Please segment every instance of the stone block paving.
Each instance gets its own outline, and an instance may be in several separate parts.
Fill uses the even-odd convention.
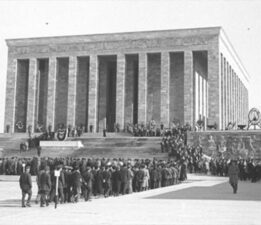
[[[59,224],[68,225],[80,224],[119,225],[174,225],[178,224],[183,225],[193,224],[223,225],[253,225],[261,225],[261,220],[260,216],[261,210],[261,183],[240,182],[238,194],[233,194],[232,189],[227,182],[228,178],[194,175],[189,175],[187,181],[181,184],[164,188],[117,197],[104,198],[94,199],[90,202],[80,202],[76,204],[73,203],[60,205],[55,210],[53,203],[49,207],[41,208],[33,202],[31,208],[20,208],[20,201],[21,195],[18,183],[18,177],[8,177],[0,176],[0,225],[13,224],[28,225],[32,224],[45,225]],[[33,190],[33,200],[35,199],[36,191],[36,185],[34,181]]]

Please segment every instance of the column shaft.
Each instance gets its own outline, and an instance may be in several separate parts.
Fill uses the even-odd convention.
[[[224,78],[224,129],[226,128],[227,124],[227,80],[226,65],[226,61],[224,57],[223,59],[223,72],[224,76],[223,74]]]
[[[6,94],[5,113],[5,125],[4,129],[6,133],[7,125],[9,128],[9,132],[13,133],[14,132],[15,122],[15,112],[16,96],[16,92],[17,72],[17,59],[15,59],[9,56],[8,59],[7,71],[6,88]]]
[[[124,130],[124,126],[125,104],[125,70],[126,64],[125,55],[123,54],[118,54],[117,57],[117,74],[116,83],[117,81],[116,88],[116,123],[119,124],[120,129]]]
[[[170,112],[169,114],[170,106],[170,93],[169,89],[170,85],[170,62],[169,52],[162,52],[161,55],[161,123],[165,124],[164,125],[164,127],[169,127],[170,119]]]
[[[146,124],[147,122],[147,54],[145,53],[139,53],[139,73],[138,96],[138,122]]]
[[[48,84],[48,88],[47,107],[47,123],[46,125],[47,129],[50,125],[52,128],[53,131],[55,129],[54,124],[55,126],[55,104],[56,86],[56,76],[57,64],[56,57],[53,56],[49,58],[49,65]]]
[[[239,94],[238,85],[238,76],[236,76],[236,120],[238,125],[239,123],[239,95],[238,92]]]
[[[232,69],[232,74],[231,78],[232,82],[231,80],[232,90],[232,121],[234,124],[235,120],[235,108],[234,110],[235,104],[235,96],[234,81],[234,72]]]
[[[36,130],[35,129],[35,124],[36,118],[35,120],[36,101],[36,93],[37,89],[36,85],[37,75],[37,59],[33,58],[31,58],[29,62],[29,70],[28,85],[28,89],[27,108],[27,123],[26,121],[27,127],[32,125],[32,131]]]
[[[189,123],[190,125],[194,125],[193,116],[193,103],[194,99],[193,92],[193,56],[192,51],[185,51],[184,54],[184,123]]]
[[[77,75],[77,57],[75,56],[70,56],[69,59],[69,64],[68,83],[68,92],[67,119],[67,125],[75,126],[76,108],[76,93]]]
[[[89,92],[89,98],[88,117],[88,124],[93,127],[93,132],[97,132],[97,126],[98,106],[98,85],[99,81],[98,72],[98,62],[97,55],[90,55],[90,65]]]
[[[224,70],[224,59],[222,55],[221,56],[221,129],[224,129],[225,127],[225,81],[224,77],[225,79]]]
[[[230,70],[230,66],[227,62],[228,79],[228,123],[232,122],[231,121],[231,77]]]
[[[221,89],[220,74],[219,70],[220,66],[219,59],[219,55],[218,50],[214,49],[210,49],[208,52],[208,82],[209,86],[208,95],[208,113],[209,123],[212,124],[216,123],[219,130],[221,123],[220,117],[221,101]]]

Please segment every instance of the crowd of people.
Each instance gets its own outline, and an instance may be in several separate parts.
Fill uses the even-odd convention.
[[[39,157],[19,159],[15,158],[1,160],[1,174],[20,175],[20,184],[22,191],[25,186],[23,193],[22,207],[30,206],[32,184],[30,175],[36,175],[38,191],[36,202],[40,202],[41,207],[48,206],[50,202],[55,202],[56,188],[58,196],[57,200],[61,203],[74,202],[78,202],[81,197],[88,202],[91,198],[103,196],[106,197],[123,195],[167,186],[174,185],[187,179],[187,172],[197,172],[220,176],[229,176],[231,172],[229,171],[231,160],[220,159],[218,160],[211,159],[211,161],[199,159],[197,164],[190,163],[189,156],[183,157],[178,160],[176,158],[168,161],[152,159],[152,160],[147,159],[143,160],[139,159],[132,160],[116,159],[56,158],[39,158]],[[236,160],[234,167],[238,168],[238,176],[240,180],[249,180],[252,182],[256,182],[261,179],[261,164],[257,164],[252,160],[241,160]],[[59,171],[58,183],[56,181],[55,171]],[[25,205],[25,194],[29,195]],[[205,162],[200,167],[200,162]],[[238,187],[233,186],[234,190]],[[24,167],[26,172],[23,173]]]
[[[133,124],[129,123],[126,125],[126,129],[128,133],[132,134],[133,136],[140,137],[151,137],[155,136],[160,137],[162,134],[164,129],[164,125],[162,124],[161,123],[159,127],[156,122],[156,121],[152,119],[152,120],[146,123],[147,124],[141,123]]]
[[[195,172],[196,173],[204,173],[208,170],[206,160],[207,162],[207,159],[203,157],[203,152],[202,147],[198,146],[191,146],[187,145],[186,137],[188,129],[189,130],[190,130],[190,126],[186,125],[187,126],[180,126],[174,127],[171,129],[165,131],[162,138],[161,145],[161,151],[163,152],[167,152],[169,155],[169,157],[174,158],[175,161],[186,161],[188,170],[191,173]]]
[[[92,196],[102,196],[107,197],[128,194],[167,186],[176,184],[187,179],[186,163],[181,161],[178,163],[173,161],[153,160],[146,159],[144,160],[138,159],[134,160],[114,159],[58,158],[36,158],[30,159],[22,159],[21,163],[22,167],[26,167],[27,174],[33,174],[37,176],[38,194],[37,201],[41,200],[40,206],[47,206],[51,202],[55,200],[56,181],[55,175],[55,171],[60,171],[58,185],[59,203],[74,202],[78,202],[81,197],[86,201],[90,200]],[[20,178],[20,184],[22,191],[23,181],[28,182],[29,179],[24,179]],[[30,206],[31,194],[28,192],[29,198],[27,206]],[[26,176],[21,170],[16,170],[21,173],[21,177]],[[22,207],[26,206],[23,196]],[[33,185],[29,182],[27,186]]]
[[[256,182],[260,180],[261,180],[261,163],[256,161],[253,159],[247,158],[249,159],[240,159],[236,160],[239,170],[239,179],[243,181],[247,181],[248,180],[252,182]],[[221,159],[211,159],[209,163],[209,168],[212,175],[223,176],[228,176],[228,165],[230,161],[223,158],[219,158]]]
[[[176,126],[171,129],[164,132],[161,143],[161,151],[169,153],[170,158],[171,156],[175,160],[182,160],[187,162],[187,168],[188,172],[193,173],[203,173],[210,174],[216,176],[228,176],[229,165],[231,160],[223,158],[225,157],[211,158],[203,154],[203,150],[201,146],[190,146],[186,144],[186,131],[191,128],[188,126]],[[247,158],[249,159],[237,159],[236,162],[239,168],[239,180],[251,180],[253,183],[261,179],[261,164],[253,159]]]
[[[58,202],[62,203],[73,202],[78,202],[81,197],[87,202],[94,197],[105,196],[103,197],[116,196],[158,188],[176,184],[187,179],[187,171],[190,173],[202,173],[220,176],[229,176],[231,185],[235,194],[237,191],[237,179],[244,180],[249,180],[252,182],[256,182],[261,179],[261,164],[256,162],[252,159],[246,159],[231,160],[220,157],[215,159],[210,158],[203,154],[203,150],[201,146],[191,146],[187,145],[186,137],[187,131],[192,128],[188,125],[183,126],[175,126],[170,129],[162,130],[161,152],[168,152],[169,157],[168,161],[153,159],[154,160],[144,159],[115,159],[73,158],[69,157],[65,158],[41,158],[40,156],[31,158],[4,158],[0,159],[0,174],[11,175],[20,175],[20,186],[22,190],[22,207],[30,207],[30,203],[32,194],[32,186],[31,175],[35,175],[37,183],[38,190],[36,202],[40,202],[41,207],[48,206],[50,202]],[[156,129],[150,127],[150,130],[144,131],[141,125],[140,135],[151,135],[146,132],[151,132]],[[28,194],[27,204],[25,202],[25,195]]]

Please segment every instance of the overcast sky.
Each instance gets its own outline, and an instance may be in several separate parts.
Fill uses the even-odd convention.
[[[261,110],[261,59],[260,55],[261,51],[261,1],[249,0],[240,1],[232,0],[223,1],[219,0],[212,0],[205,1],[201,0],[187,1],[183,0],[177,1],[168,1],[164,0],[154,1],[140,1],[136,0],[126,1],[101,1],[99,0],[93,1],[12,1],[0,1],[0,96],[0,132],[3,132],[3,126],[4,114],[7,55],[7,48],[5,43],[5,39],[12,38],[22,38],[47,36],[70,35],[101,33],[169,29],[203,27],[216,26],[222,26],[227,34],[235,49],[251,77],[250,88],[250,107],[255,106]]]

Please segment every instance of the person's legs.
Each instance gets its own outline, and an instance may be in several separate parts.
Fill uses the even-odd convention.
[[[58,190],[60,198],[60,203],[64,203],[65,202],[64,195],[63,188],[59,188]]]
[[[31,207],[30,202],[32,194],[32,190],[30,190],[26,193],[28,194],[28,198],[27,201],[26,206]]]
[[[23,190],[22,193],[22,207],[26,207],[25,204],[25,196],[26,194]]]
[[[238,185],[236,182],[234,185],[234,193],[236,194],[237,193]]]
[[[45,191],[41,191],[40,194],[40,207],[43,207],[46,201],[46,198],[45,200],[46,196],[44,192]]]

